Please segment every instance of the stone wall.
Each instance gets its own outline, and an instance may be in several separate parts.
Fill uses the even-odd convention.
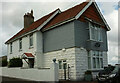
[[[84,79],[84,73],[88,68],[88,62],[87,58],[88,60],[87,56],[88,58],[87,50],[81,47],[82,48],[75,48],[75,54],[76,58],[75,56],[76,66],[76,76],[77,80],[80,80]]]
[[[62,50],[52,52],[44,53],[44,67],[49,67],[51,63],[51,59],[52,61],[55,57],[58,63],[58,60],[65,59],[66,59],[67,64],[69,64],[70,68],[70,73],[69,71],[70,75],[69,74],[71,80],[72,79],[76,79],[76,73],[75,60],[75,48],[69,48],[64,50],[60,49]],[[61,79],[60,76],[59,79]]]

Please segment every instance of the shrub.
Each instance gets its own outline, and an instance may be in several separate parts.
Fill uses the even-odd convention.
[[[84,77],[85,81],[92,81],[93,77],[92,79],[92,72],[88,70],[85,72],[85,73]]]
[[[22,67],[23,64],[22,59],[18,58],[14,58],[10,59],[10,60],[8,64],[8,67]]]
[[[3,67],[7,66],[8,62],[7,63],[7,59],[2,59],[2,67]]]
[[[91,75],[92,73],[92,72],[88,70],[84,73],[87,74]]]

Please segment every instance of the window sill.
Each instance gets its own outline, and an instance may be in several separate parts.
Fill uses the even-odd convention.
[[[23,50],[21,49],[19,49],[19,52]]]
[[[28,48],[31,49],[35,47],[31,46]]]
[[[87,69],[94,72],[100,71],[98,70],[103,70],[105,68],[98,68],[94,69]]]
[[[87,40],[88,41],[99,42],[103,43],[102,42],[104,41],[99,41],[91,39]]]

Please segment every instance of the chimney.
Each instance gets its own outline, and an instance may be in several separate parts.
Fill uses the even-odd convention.
[[[24,19],[24,29],[29,27],[34,21],[33,10],[31,10],[31,13],[27,13],[27,15],[25,12]]]

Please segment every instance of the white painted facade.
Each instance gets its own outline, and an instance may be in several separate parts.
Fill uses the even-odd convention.
[[[35,58],[35,64],[34,62],[36,68],[37,67],[43,67],[41,66],[43,65],[38,63],[42,63],[43,52],[42,48],[43,50],[42,44],[43,46],[42,42],[43,44],[42,39],[42,35],[40,31],[38,32],[34,32],[33,35],[33,45],[31,48],[29,44],[30,39],[29,41],[29,35],[22,37],[22,48],[20,51],[19,46],[19,39],[14,41],[13,43],[12,41],[12,53],[10,53],[10,44],[7,45],[8,51],[8,62],[9,60],[10,59],[14,57],[20,57],[25,53],[32,53]],[[24,68],[25,67],[28,67],[28,64],[23,60],[24,65],[23,63]]]

